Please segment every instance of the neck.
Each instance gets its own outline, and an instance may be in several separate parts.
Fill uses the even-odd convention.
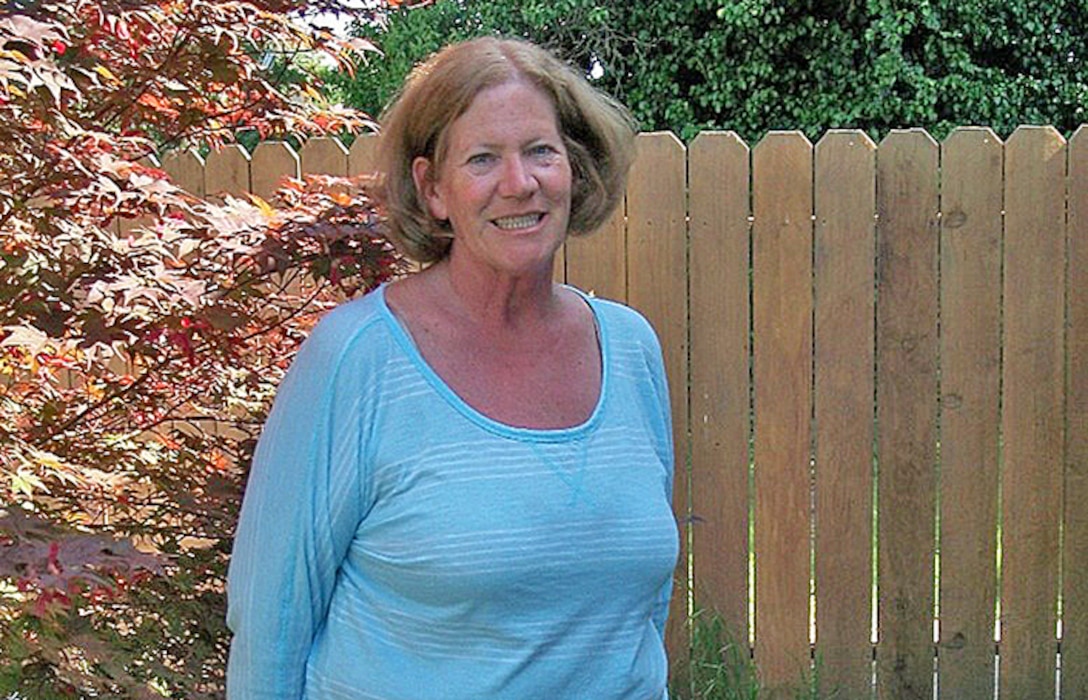
[[[497,272],[481,275],[478,269],[461,270],[454,259],[448,259],[434,267],[435,281],[455,311],[464,314],[469,321],[496,329],[516,330],[526,324],[542,321],[551,315],[556,309],[558,300],[550,269],[526,275],[510,275]]]

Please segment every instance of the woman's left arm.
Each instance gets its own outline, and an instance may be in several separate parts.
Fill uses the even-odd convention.
[[[653,424],[655,428],[654,440],[659,458],[665,466],[664,485],[667,499],[672,503],[675,472],[675,454],[673,438],[671,406],[666,372],[660,343],[652,329],[648,329],[653,340],[646,349],[657,419]],[[671,576],[662,586],[654,603],[653,614],[653,623],[664,640],[667,619],[673,586],[673,581]]]
[[[280,388],[271,413],[263,429],[246,489],[228,576],[228,624],[233,632],[228,669],[228,700],[299,700],[303,693],[306,665],[314,639],[325,620],[338,571],[362,517],[361,467],[358,461],[358,426],[351,417],[356,402],[336,398],[346,393],[337,374],[344,344],[336,332],[319,327],[304,344]]]

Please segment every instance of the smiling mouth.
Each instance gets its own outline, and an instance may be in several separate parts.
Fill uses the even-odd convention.
[[[506,231],[525,229],[533,227],[541,221],[544,215],[542,214],[527,214],[529,215],[506,217],[496,219],[492,222],[499,228]]]

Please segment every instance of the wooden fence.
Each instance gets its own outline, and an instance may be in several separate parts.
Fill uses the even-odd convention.
[[[909,699],[993,699],[1088,699],[1088,126],[1067,140],[1050,128],[1022,127],[1004,142],[987,129],[961,128],[940,144],[921,130],[895,131],[877,145],[859,131],[830,131],[814,146],[799,132],[772,133],[752,149],[732,133],[703,133],[686,147],[671,134],[643,134],[623,210],[598,235],[570,241],[556,271],[561,279],[643,310],[662,337],[671,384],[679,461],[675,508],[686,529],[687,562],[678,569],[670,641],[674,663],[686,656],[688,607],[721,613],[737,638],[750,640],[762,681],[773,695],[784,695],[816,670],[823,697]],[[350,152],[334,141],[312,140],[297,155],[283,145],[263,144],[250,158],[237,148],[200,159],[186,154],[163,163],[182,183],[199,192],[250,190],[267,196],[280,175],[322,171],[355,175],[368,169],[370,141],[363,138]]]

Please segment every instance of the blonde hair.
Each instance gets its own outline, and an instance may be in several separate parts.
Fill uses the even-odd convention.
[[[432,161],[431,172],[441,168],[449,126],[467,110],[480,91],[522,78],[549,95],[556,109],[559,129],[568,152],[573,177],[569,231],[571,235],[589,234],[605,222],[621,200],[634,154],[635,122],[623,105],[592,87],[581,74],[545,50],[527,41],[486,37],[450,45],[416,67],[380,118],[381,128],[378,151],[378,165],[381,177],[374,193],[387,218],[388,235],[404,254],[424,264],[446,257],[453,239],[447,223],[434,220],[418,194],[412,175],[412,162],[420,156]]]

